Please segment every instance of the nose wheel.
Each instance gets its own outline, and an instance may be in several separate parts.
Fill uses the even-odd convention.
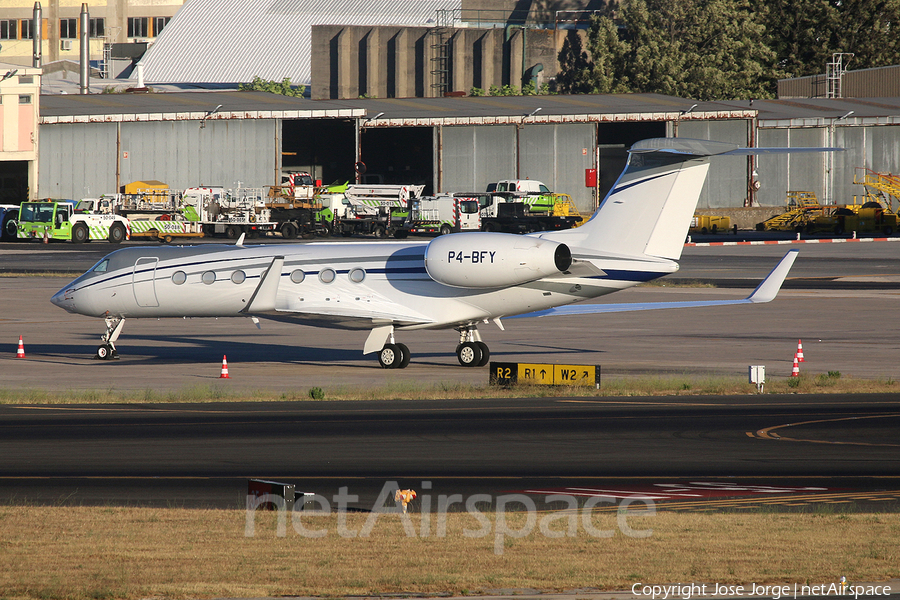
[[[98,348],[95,356],[99,359],[104,360],[111,360],[118,359],[119,356],[115,346],[115,342],[118,338],[124,326],[124,318],[116,317],[107,317],[105,320],[107,330],[101,337],[102,344]]]
[[[487,365],[490,359],[490,352],[487,344],[480,340],[480,335],[475,327],[468,328],[460,328],[460,342],[456,349],[457,356],[460,364],[466,367],[479,367]]]

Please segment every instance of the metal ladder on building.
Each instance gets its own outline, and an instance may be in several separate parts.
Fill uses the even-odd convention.
[[[853,53],[833,53],[831,62],[827,63],[826,68],[826,98],[842,98],[842,82],[843,76],[846,70],[846,65],[854,55]]]
[[[431,64],[432,68],[430,72],[433,79],[431,86],[434,92],[434,97],[443,97],[446,93],[450,91],[450,42],[452,35],[452,30],[448,27],[434,27],[429,34],[432,38],[431,48],[432,52]]]

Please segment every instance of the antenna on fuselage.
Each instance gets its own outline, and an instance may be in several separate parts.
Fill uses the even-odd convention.
[[[235,244],[236,245],[234,246],[243,247],[243,243],[245,238],[246,233],[242,233],[238,239]]]

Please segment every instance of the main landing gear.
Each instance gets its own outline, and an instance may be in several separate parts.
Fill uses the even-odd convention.
[[[105,320],[107,330],[101,337],[102,344],[98,348],[96,354],[96,358],[103,360],[109,360],[118,359],[119,356],[115,346],[115,342],[118,338],[123,328],[125,319],[121,317],[107,317]]]
[[[391,332],[388,341],[381,350],[378,355],[379,364],[386,369],[391,368],[407,368],[411,357],[409,349],[405,344],[395,342],[393,332]]]
[[[460,364],[466,367],[479,367],[487,365],[490,359],[490,352],[487,344],[482,341],[479,333],[475,327],[461,327],[456,330],[460,332],[460,341],[456,349],[457,356]]]
[[[479,367],[487,365],[490,359],[490,352],[488,346],[480,339],[480,335],[474,326],[456,328],[460,335],[460,340],[456,352],[460,365],[467,367]],[[411,355],[409,349],[405,344],[396,342],[392,331],[387,341],[378,354],[379,363],[383,369],[404,368],[409,365]]]

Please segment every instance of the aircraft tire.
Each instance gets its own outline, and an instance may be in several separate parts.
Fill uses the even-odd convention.
[[[482,352],[480,347],[475,342],[466,342],[457,346],[457,353],[458,359],[461,365],[467,367],[471,367],[478,366],[482,357]]]
[[[98,347],[96,355],[97,358],[103,360],[110,360],[116,357],[116,353],[110,344],[103,344]]]
[[[394,368],[398,368],[403,358],[402,350],[395,344],[387,343],[379,353],[378,358],[381,367],[387,369]]]
[[[396,368],[402,369],[407,367],[410,363],[411,355],[408,346],[402,343],[397,343],[396,345],[402,354],[402,358]]]
[[[490,351],[486,343],[479,341],[480,342],[475,342],[481,351],[482,354],[477,366],[481,367],[487,365],[490,359]]]

